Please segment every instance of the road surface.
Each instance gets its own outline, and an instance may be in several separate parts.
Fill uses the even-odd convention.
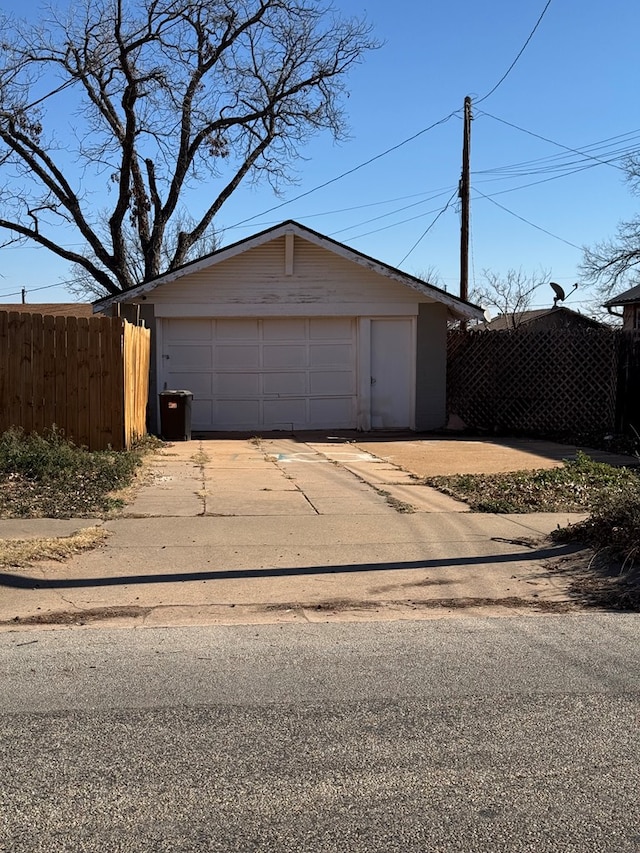
[[[640,851],[640,685],[638,615],[590,614],[489,619],[478,617],[390,623],[278,625],[158,629],[89,629],[24,631],[0,634],[0,850],[13,853],[71,851],[323,851],[535,852]]]

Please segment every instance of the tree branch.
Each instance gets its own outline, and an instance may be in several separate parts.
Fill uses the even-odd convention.
[[[244,180],[264,178],[275,187],[288,178],[299,147],[317,131],[327,129],[337,139],[345,132],[340,102],[344,94],[344,75],[375,43],[364,20],[343,19],[321,0],[109,0],[103,3],[80,0],[65,22],[57,14],[30,29],[26,24],[4,37],[0,66],[0,167],[10,186],[4,196],[3,227],[19,226],[21,236],[53,249],[57,241],[36,211],[42,204],[54,204],[55,213],[71,223],[87,245],[86,256],[60,248],[59,255],[80,266],[111,293],[114,286],[125,289],[185,262],[212,230],[217,213]],[[77,99],[73,122],[64,142],[71,156],[65,169],[58,168],[42,127],[52,113],[55,128],[61,127],[56,98],[37,98],[32,87],[51,70],[62,74],[68,102]],[[201,218],[189,217],[189,195],[196,184],[209,190]],[[115,197],[103,196],[99,207],[89,195],[105,184],[106,171]],[[36,99],[39,108],[25,107]],[[14,192],[16,179],[24,182]]]
[[[44,236],[35,228],[29,228],[16,222],[0,219],[0,228],[19,234],[23,238],[27,238],[48,249],[60,257],[75,264],[79,264],[86,270],[110,293],[115,295],[121,291],[120,287],[102,270],[82,255],[65,248]]]

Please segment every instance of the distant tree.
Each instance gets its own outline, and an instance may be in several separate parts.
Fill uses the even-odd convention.
[[[615,237],[600,242],[591,247],[585,248],[581,270],[584,280],[594,285],[600,302],[604,301],[620,291],[640,283],[640,214],[629,220],[620,222]],[[626,160],[627,181],[633,194],[640,195],[640,155],[634,155]]]
[[[215,239],[215,217],[242,181],[266,180],[277,191],[292,175],[292,165],[300,146],[318,131],[327,130],[336,138],[344,137],[347,128],[342,107],[347,72],[377,45],[365,20],[341,17],[333,6],[320,0],[85,0],[71,5],[66,16],[54,8],[37,25],[0,19],[0,226],[10,242],[28,241],[44,247],[75,266],[79,285],[112,295],[182,265]],[[42,99],[44,81],[51,81],[51,88],[70,89],[67,95],[76,105],[68,132],[60,130],[60,110],[55,96]],[[201,210],[189,203],[191,188],[207,186],[209,195]],[[105,184],[112,192],[109,208],[96,207],[95,196]]]
[[[446,290],[446,285],[438,268],[434,264],[427,267],[413,272],[412,274],[417,278],[425,282],[441,289]]]
[[[482,273],[483,283],[472,289],[470,296],[471,301],[489,310],[492,316],[496,314],[508,316],[511,327],[516,328],[520,325],[524,312],[530,309],[535,291],[550,281],[550,271],[542,270],[536,273],[528,274],[521,269],[510,269],[504,274],[485,269]]]

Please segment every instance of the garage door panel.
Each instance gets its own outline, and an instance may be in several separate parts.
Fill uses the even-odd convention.
[[[211,424],[213,419],[213,403],[211,399],[202,399],[195,396],[192,402],[192,426],[197,429],[207,429],[209,424]]]
[[[263,376],[263,389],[265,394],[296,395],[307,395],[309,392],[306,372],[287,372],[285,373],[265,373]]]
[[[237,373],[219,373],[216,375],[215,388],[215,392],[220,395],[231,395],[235,397],[252,396],[259,396],[261,388],[260,375],[256,373]]]
[[[263,367],[270,368],[304,367],[307,363],[307,348],[303,345],[296,345],[280,346],[273,344],[264,346],[263,355]]]
[[[259,340],[259,321],[251,319],[226,319],[223,321],[217,321],[215,327],[215,339],[221,341],[236,341],[240,340],[255,341]]]
[[[310,391],[312,395],[348,395],[355,394],[355,378],[352,372],[339,372],[335,371],[327,372],[318,372],[309,373],[310,387]]]
[[[277,400],[264,400],[264,420],[266,424],[272,424],[276,428],[280,426],[293,426],[299,428],[307,423],[306,399],[277,399]]]
[[[264,341],[274,341],[305,340],[307,335],[307,321],[303,318],[288,318],[284,319],[272,319],[264,320],[262,328]]]
[[[351,344],[342,344],[322,345],[314,344],[309,346],[309,357],[310,367],[315,368],[342,368],[353,369],[354,349]]]
[[[210,369],[213,367],[213,350],[212,346],[199,345],[171,344],[167,349],[168,359],[170,363],[169,368],[171,369],[174,364],[179,366],[181,372],[192,369],[196,369],[200,367]]]
[[[212,332],[212,321],[209,319],[176,319],[171,320],[168,329],[168,340],[172,341],[176,341],[180,340],[189,342],[194,341],[210,341]]]
[[[352,337],[353,322],[351,318],[311,318],[309,321],[309,336],[310,340],[344,340],[351,341]]]
[[[233,428],[238,429],[245,428],[249,429],[260,423],[260,402],[253,400],[231,399],[229,400],[217,400],[214,409],[214,418],[213,423],[216,428]]]
[[[230,369],[259,368],[260,364],[260,350],[259,346],[251,344],[241,345],[243,344],[229,344],[224,346],[217,346],[215,350],[215,365],[216,369]]]
[[[311,398],[309,402],[309,419],[319,426],[348,429],[353,422],[355,415],[353,398]]]
[[[167,375],[167,384],[170,389],[175,390],[185,389],[191,391],[196,398],[211,397],[213,393],[213,375],[210,373],[182,373],[172,372]]]

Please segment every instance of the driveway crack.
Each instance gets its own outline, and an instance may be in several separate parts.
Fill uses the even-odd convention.
[[[207,513],[207,491],[206,472],[205,465],[210,459],[204,448],[202,440],[200,439],[197,451],[192,458],[193,462],[199,469],[200,473],[201,489],[196,494],[202,502],[202,511],[198,514],[205,517]]]
[[[292,482],[295,488],[303,497],[315,513],[317,515],[321,514],[312,501],[305,492],[296,479],[294,475],[289,473],[284,467],[282,467],[276,457],[266,452],[261,441],[258,437],[255,441],[256,446],[264,453],[265,459],[267,459],[281,472],[284,477]]]

